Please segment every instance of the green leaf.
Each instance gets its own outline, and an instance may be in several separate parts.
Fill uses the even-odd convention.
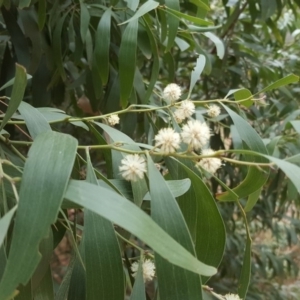
[[[191,94],[193,89],[195,85],[200,78],[200,76],[205,66],[206,60],[205,56],[200,54],[197,60],[196,65],[191,74],[191,78],[189,91],[187,99],[188,98],[192,95]]]
[[[6,234],[8,230],[11,220],[14,215],[15,212],[17,208],[17,206],[14,207],[0,219],[0,249],[2,245],[6,236]]]
[[[289,121],[291,122],[287,123],[286,128],[288,128],[292,126],[295,130],[296,132],[300,133],[300,120],[292,120],[294,121]]]
[[[39,252],[41,256],[41,259],[31,279],[31,284],[32,290],[34,290],[39,286],[41,281],[44,277],[49,267],[49,263],[52,257],[53,253],[53,234],[52,230],[50,230],[48,236],[41,241],[39,245]]]
[[[140,7],[134,15],[135,16],[133,16],[124,22],[123,22],[118,25],[123,25],[132,21],[138,19],[150,11],[153,10],[158,7],[159,3],[160,2],[152,1],[153,0],[145,2],[143,5],[140,6]]]
[[[190,48],[190,44],[185,41],[185,40],[178,37],[176,37],[175,40],[176,45],[177,45],[181,52],[183,52]]]
[[[161,174],[154,164],[150,156],[148,156],[148,167],[149,187],[151,198],[151,216],[155,222],[179,243],[187,249],[190,253],[195,254],[194,246],[187,226],[176,200],[173,196]],[[202,289],[200,277],[188,271],[170,264],[170,262],[162,257],[156,252],[155,256],[159,294],[161,299],[201,299],[201,291]],[[180,287],[178,290],[174,285],[175,282],[180,282]]]
[[[55,41],[53,44],[53,54],[54,60],[56,64],[58,73],[59,73],[64,81],[66,79],[66,75],[63,64],[62,43],[62,31],[65,19],[69,12],[67,12],[58,20],[57,24],[54,29],[53,36],[53,41]]]
[[[217,36],[211,32],[206,32],[202,34],[204,35],[208,38],[214,43],[217,50],[217,56],[221,59],[223,59],[225,52],[225,47],[223,41]]]
[[[239,101],[247,99],[249,100],[245,101],[239,103],[244,106],[249,107],[253,104],[252,97],[252,93],[247,89],[239,89],[234,92],[234,97],[236,101]]]
[[[86,273],[83,266],[82,261],[85,257],[85,248],[83,247],[84,241],[85,240],[82,240],[80,245],[79,246],[79,251],[76,251],[76,257],[75,255],[74,265],[70,271],[71,273],[72,271],[71,277],[69,282],[68,295],[68,300],[80,300],[85,299],[86,295],[86,282],[85,277],[86,279]],[[64,299],[66,298],[58,298],[57,296],[57,300]],[[67,285],[68,281],[66,284]]]
[[[44,28],[45,23],[46,19],[47,2],[48,1],[40,0],[39,0],[38,9],[38,27],[40,31]]]
[[[25,92],[27,81],[26,73],[26,69],[23,66],[16,64],[16,73],[13,86],[11,98],[6,112],[2,122],[1,121],[0,132],[12,116],[14,114],[22,100]]]
[[[127,2],[127,7],[133,11],[137,11],[136,10],[138,6],[140,1],[138,0],[125,0],[126,4]]]
[[[167,6],[164,7],[166,12],[173,16],[177,17],[179,19],[184,19],[198,25],[213,25],[213,23],[209,21],[204,20],[200,18],[191,16],[180,12],[178,9],[178,11],[170,8],[171,6],[167,4],[167,0],[166,3]],[[170,0],[168,1],[173,1],[171,0]]]
[[[20,0],[19,3],[19,8],[22,9],[26,7],[30,7],[29,6],[31,2],[31,0]]]
[[[177,197],[181,196],[187,192],[191,186],[191,180],[188,178],[184,178],[186,179],[176,180],[170,180],[166,181],[166,183],[173,196],[173,197]],[[150,193],[148,192],[145,196],[143,200],[151,200]]]
[[[49,266],[45,275],[39,285],[35,291],[34,296],[34,300],[43,300],[54,299],[53,284],[52,280],[52,276],[50,266]]]
[[[247,212],[251,211],[257,202],[261,193],[262,188],[261,190],[261,188],[259,189],[253,193],[249,195],[247,202],[245,206],[244,211]]]
[[[255,130],[249,124],[249,123],[236,113],[229,108],[229,107],[222,104],[225,109],[228,113],[232,119],[236,129],[240,137],[245,143],[247,145],[247,149],[263,154],[267,154],[266,148],[261,138]],[[260,189],[268,179],[269,171],[262,171],[255,167],[249,167],[247,175],[245,179],[236,187],[231,190],[241,198],[246,197]],[[217,199],[223,201],[235,201],[235,199],[232,199],[229,192],[224,192],[217,195]],[[256,157],[251,157],[251,161],[265,163],[266,159],[264,157],[254,156]]]
[[[50,225],[55,221],[73,166],[77,147],[77,140],[68,135],[49,131],[38,135],[30,149],[27,161],[26,160],[19,196],[19,204],[15,219],[15,223],[8,261],[0,285],[0,299],[5,300],[11,296],[20,283],[25,285],[32,275],[40,259],[38,251],[38,246],[40,242],[48,233]]]
[[[144,17],[145,24],[145,28],[147,32],[151,47],[153,57],[153,61],[150,81],[147,88],[146,94],[144,98],[144,103],[147,103],[151,95],[152,95],[153,89],[155,85],[159,75],[159,71],[160,67],[159,62],[159,56],[157,43],[151,28],[149,18]]]
[[[103,187],[97,186],[81,181],[71,180],[65,195],[65,198],[79,205],[89,209],[127,230],[147,244],[156,252],[163,257],[167,259],[172,263],[183,268],[202,275],[210,276],[216,273],[216,269],[200,262],[195,257],[179,244],[157,225],[150,217],[134,204],[116,193]],[[102,196],[101,202],[98,195]]]
[[[52,130],[46,119],[44,117],[37,109],[33,107],[29,104],[25,102],[21,102],[18,109],[21,114],[23,117],[26,123],[26,125],[32,138],[35,139],[38,135],[39,134],[46,131],[50,131]]]
[[[238,294],[241,299],[245,299],[248,289],[250,281],[251,273],[251,243],[252,243],[250,238],[247,234],[247,237],[245,251],[244,256],[241,273],[239,279],[238,290]]]
[[[55,300],[67,299],[70,283],[76,259],[74,252],[72,256],[71,255],[70,261],[65,274],[62,282],[59,287],[60,288],[56,291],[56,295]]]
[[[277,3],[276,1],[262,0],[260,1],[261,9],[261,18],[264,22],[265,21],[275,13],[276,13],[277,7]]]
[[[189,2],[194,4],[195,5],[199,8],[201,8],[207,11],[211,10],[210,9],[210,7],[206,4],[204,3],[200,0],[189,0]]]
[[[269,159],[269,160],[273,162],[282,170],[295,186],[298,192],[299,194],[300,192],[300,184],[299,186],[300,178],[300,167],[291,163],[287,161],[283,160],[270,156],[266,156],[268,155],[264,156]]]
[[[137,39],[138,23],[137,19],[129,23],[126,28],[123,34],[119,52],[119,68],[120,86],[120,90],[121,104],[124,109],[127,106],[129,97],[131,93],[133,85],[135,71],[136,65],[136,57]]]
[[[293,83],[297,83],[299,80],[299,76],[293,75],[295,74],[291,74],[287,76],[281,79],[280,79],[274,83],[268,86],[259,92],[255,94],[255,95],[275,89],[279,89],[277,88]]]
[[[90,20],[90,15],[88,10],[86,4],[81,1],[80,2],[80,32],[81,38],[83,43],[85,43]]]
[[[96,33],[95,38],[95,49],[94,54],[97,67],[99,71],[102,82],[104,85],[107,84],[109,72],[109,52],[110,44],[111,16],[112,12],[111,8],[105,9],[105,11],[99,22]]]
[[[145,289],[145,285],[143,277],[143,269],[142,265],[143,261],[142,255],[139,262],[139,264],[137,274],[136,273],[135,281],[130,298],[130,300],[146,300]]]
[[[7,88],[8,87],[14,84],[16,78],[15,77],[13,78],[4,84],[0,89],[0,91]],[[26,77],[27,81],[31,79],[32,77],[31,75],[27,74],[26,75]],[[17,65],[21,67],[23,66]],[[26,68],[25,71],[26,72]]]
[[[177,34],[177,32],[179,25],[179,18],[175,16],[177,15],[175,13],[179,12],[180,8],[179,0],[165,0],[165,5],[169,7],[170,8],[165,7],[166,9],[165,11],[170,14],[167,17],[168,31],[167,38],[168,36],[167,45],[165,51],[165,52],[169,52],[173,45]],[[170,13],[172,10],[173,14]]]
[[[85,256],[86,276],[86,291],[87,299],[119,300],[124,298],[124,283],[122,259],[118,242],[114,229],[113,224],[109,221],[90,210],[86,209],[84,211],[84,241],[85,253],[90,254]],[[87,181],[95,185],[99,185],[93,169],[88,152],[87,153]]]
[[[209,265],[216,267],[218,267],[223,257],[226,240],[226,234],[223,220],[211,192],[198,175],[188,166],[181,162],[174,159],[168,159],[166,163],[173,178],[178,178],[187,177],[192,181],[191,190],[180,198],[179,201],[180,206],[183,212],[187,212],[185,218],[191,223],[190,228],[193,228],[192,236],[193,236],[195,243],[195,248],[198,259]],[[193,216],[193,212],[189,212],[189,207],[196,212],[194,220],[190,220],[191,216]],[[203,278],[201,279],[205,280],[208,278]],[[193,206],[190,204],[194,203]]]

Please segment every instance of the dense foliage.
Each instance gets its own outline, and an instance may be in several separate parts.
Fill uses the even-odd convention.
[[[300,128],[299,91],[297,71],[299,64],[299,1],[235,0],[214,1],[202,0],[128,1],[115,0],[59,1],[1,0],[0,77],[1,125],[0,144],[0,299],[147,299],[298,299],[300,293],[295,286],[280,285],[283,279],[295,279],[298,272],[292,249],[298,250],[300,173],[299,138]],[[55,285],[49,263],[54,250],[63,237],[67,236],[72,246],[72,254],[62,283]]]

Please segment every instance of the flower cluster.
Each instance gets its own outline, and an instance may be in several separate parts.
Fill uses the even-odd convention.
[[[185,100],[180,103],[180,107],[174,112],[174,116],[177,123],[180,123],[187,118],[191,117],[194,114],[195,110],[195,106],[193,102],[189,100]]]
[[[197,120],[190,120],[189,122],[182,127],[182,134],[181,132],[182,141],[187,144],[191,148],[195,150],[198,150],[202,148],[206,145],[209,140],[210,136],[210,130],[206,123],[203,122],[203,123]]]
[[[180,146],[180,135],[171,128],[164,128],[160,130],[159,130],[158,134],[155,137],[155,146],[158,147],[166,154],[175,152]]]
[[[114,125],[118,124],[120,119],[117,114],[112,114],[114,115],[110,115],[107,120],[110,126],[114,126]]]
[[[203,158],[195,165],[198,167],[200,167],[204,169],[208,172],[212,174],[213,174],[220,168],[222,164],[221,159],[213,157],[208,157],[210,158]],[[211,149],[206,149],[202,150],[202,155],[214,155],[215,152]]]
[[[166,103],[170,104],[175,102],[180,99],[181,93],[182,95],[181,89],[177,84],[173,83],[169,84],[168,84],[163,91],[163,99],[164,99]]]
[[[181,143],[185,143],[188,147],[188,151],[197,151],[201,150],[203,155],[211,157],[205,157],[196,163],[196,166],[212,174],[213,174],[221,167],[222,163],[220,158],[214,157],[215,153],[212,149],[203,149],[210,145],[208,145],[211,134],[210,129],[206,123],[191,118],[187,123],[183,124],[180,133],[176,132],[173,128],[164,128],[160,129],[154,138],[155,144],[155,148],[160,150],[164,156],[165,155],[175,153],[180,147]],[[132,181],[136,181],[143,178],[146,171],[146,163],[144,158],[139,155],[136,154],[132,155],[128,155],[121,161],[120,172],[124,179]],[[192,100],[185,100],[180,103],[174,113],[175,120],[179,123],[186,119],[191,117],[195,112],[195,106]],[[163,98],[167,103],[171,104],[180,99],[181,93],[181,88],[176,84],[172,83],[172,84],[167,85],[163,92]],[[216,105],[210,105],[207,112],[210,117],[217,117],[220,113],[220,107]],[[117,115],[111,115],[107,121],[112,125],[116,124],[119,119]]]
[[[136,181],[139,179],[143,179],[144,177],[144,173],[146,173],[146,164],[145,159],[141,156],[137,154],[132,154],[134,155],[128,155],[123,159],[121,161],[121,165],[119,169],[124,179],[128,180],[129,181]]]
[[[229,293],[230,294],[227,294],[224,296],[225,300],[242,300],[237,294],[233,294]]]
[[[208,116],[212,117],[213,118],[219,116],[221,111],[220,107],[217,105],[213,105],[215,104],[208,106],[208,108],[207,112]]]
[[[147,260],[144,260],[142,265],[143,271],[143,276],[144,282],[147,282],[152,281],[155,275],[155,266],[153,262],[149,259],[145,259]],[[136,277],[138,270],[139,266],[139,262],[134,262],[131,266],[132,276],[135,277]]]

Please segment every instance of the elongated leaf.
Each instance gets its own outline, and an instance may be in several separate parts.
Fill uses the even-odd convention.
[[[95,40],[95,49],[94,54],[96,62],[97,68],[99,71],[102,82],[104,85],[107,84],[109,71],[109,54],[110,40],[111,20],[111,16],[112,12],[110,7],[104,13],[99,22],[97,29]]]
[[[299,80],[299,76],[293,75],[295,74],[291,74],[283,78],[268,86],[259,92],[254,95],[256,95],[263,92],[269,91],[275,89],[277,89],[283,86],[293,83],[297,83]]]
[[[257,202],[261,193],[261,190],[263,189],[259,189],[253,193],[249,195],[245,208],[244,207],[245,212],[247,212],[251,211]]]
[[[167,7],[165,7],[166,12],[176,17],[181,19],[181,18],[189,21],[195,24],[200,25],[213,25],[213,23],[209,21],[204,20],[200,18],[195,17],[182,13],[178,10],[178,11],[173,9],[173,6],[171,9],[171,6],[167,4],[167,0],[166,3]],[[168,0],[171,1],[173,0]]]
[[[199,55],[198,59],[197,60],[196,65],[191,74],[191,78],[189,91],[187,99],[188,98],[192,95],[191,94],[193,89],[196,83],[200,78],[200,76],[205,66],[206,59],[204,55]]]
[[[40,242],[47,234],[50,226],[55,220],[72,170],[76,152],[77,140],[67,135],[49,131],[39,135],[34,142],[29,152],[29,155],[25,165],[20,191],[20,196],[8,261],[0,285],[0,299],[5,300],[11,296],[16,288],[21,282],[24,286],[32,275],[40,259],[38,252],[38,246]]]
[[[164,231],[145,213],[134,204],[116,193],[105,188],[80,181],[71,180],[65,195],[65,198],[79,205],[89,209],[118,225],[130,232],[150,246],[155,251],[163,257],[167,259],[172,263],[183,268],[202,275],[210,276],[216,273],[216,269],[200,262],[190,253],[179,244]],[[101,201],[98,199],[101,194]]]
[[[246,99],[249,99],[246,101],[241,102],[241,104],[247,107],[249,107],[253,104],[252,97],[252,93],[247,89],[239,89],[234,92],[234,94],[235,100],[238,101]]]
[[[154,36],[151,28],[149,24],[151,24],[150,22],[150,18],[148,18],[144,17],[144,19],[146,27],[145,26],[151,46],[151,47],[153,58],[153,62],[152,67],[151,76],[149,84],[147,88],[146,94],[144,99],[144,103],[148,102],[149,99],[152,94],[154,86],[155,86],[159,73],[159,59],[158,48],[156,40]]]
[[[211,10],[210,9],[210,7],[206,4],[200,0],[189,0],[190,3],[192,3],[198,7],[203,9],[207,11]]]
[[[31,0],[20,0],[19,3],[19,8],[22,9],[29,6],[31,2]]]
[[[46,119],[44,117],[37,109],[33,107],[29,104],[25,102],[21,102],[18,109],[21,114],[23,117],[26,123],[26,125],[32,138],[35,139],[39,133],[50,131],[52,130]]]
[[[42,30],[45,24],[46,18],[47,1],[41,0],[39,0],[38,9],[38,26],[39,30]]]
[[[130,18],[124,22],[119,24],[120,25],[122,25],[128,23],[141,17],[150,11],[158,7],[159,3],[160,2],[152,1],[153,0],[145,2],[141,7],[140,5],[140,7],[134,15],[134,16]]]
[[[119,246],[112,223],[99,215],[85,208],[84,215],[84,239],[86,274],[86,291],[87,299],[119,300],[124,298],[124,284],[122,260]],[[93,170],[89,155],[87,156],[87,181],[98,186],[98,182]]]
[[[0,131],[2,130],[13,114],[14,114],[22,100],[25,92],[27,81],[26,72],[25,68],[20,65],[16,64],[16,73],[10,101],[7,110],[0,127]]]
[[[223,105],[232,119],[241,139],[246,143],[248,149],[258,152],[262,154],[267,154],[266,148],[261,138],[255,130],[241,117],[227,106]],[[268,177],[269,171],[262,171],[257,168],[250,166],[246,177],[238,186],[233,189],[233,192],[237,194],[241,198],[246,197],[251,194],[255,192],[263,186],[266,181]],[[234,201],[228,192],[225,192],[217,195],[217,199],[224,201]],[[261,162],[263,163],[267,161],[262,157],[253,157],[253,162]]]
[[[13,85],[15,81],[16,78],[15,77],[13,78],[4,84],[0,89],[0,91],[6,89],[8,87]],[[32,77],[31,75],[27,74],[26,75],[26,77],[27,81],[31,79]],[[26,68],[25,71],[26,72]]]
[[[173,197],[177,197],[181,196],[188,191],[191,186],[191,180],[188,178],[184,178],[186,179],[176,180],[172,180],[166,181],[166,183],[173,196]],[[145,196],[143,200],[151,200],[150,193],[148,192]]]
[[[119,72],[120,82],[121,104],[124,109],[127,106],[128,100],[132,90],[133,84],[136,65],[136,56],[137,40],[138,20],[136,19],[128,24],[123,34],[120,48],[119,53]]]
[[[135,278],[135,282],[133,288],[130,298],[130,300],[146,300],[145,289],[145,285],[143,277],[143,275],[142,260],[140,260],[138,270]]]
[[[39,285],[41,281],[44,277],[49,267],[49,263],[53,254],[53,235],[52,230],[50,230],[48,236],[41,241],[39,245],[39,252],[41,255],[41,259],[31,279],[31,285],[33,290],[35,290]]]
[[[271,161],[275,163],[289,178],[296,188],[299,194],[300,192],[300,183],[299,185],[300,179],[300,167],[291,163],[287,161],[283,160],[274,157],[268,156],[264,156],[266,157]]]
[[[72,271],[73,272],[76,259],[76,257],[73,252],[73,257],[72,255],[67,269],[62,282],[58,290],[57,289],[55,300],[67,299],[69,288],[70,283],[72,275]]]
[[[80,31],[82,42],[85,43],[86,39],[86,37],[89,25],[90,17],[89,11],[88,10],[86,4],[81,1],[80,2]]]
[[[178,205],[161,174],[155,166],[151,158],[148,155],[148,168],[149,184],[151,199],[151,215],[154,221],[179,243],[185,247],[188,251],[194,254],[195,251],[190,234],[185,221]],[[155,252],[156,267],[158,280],[159,294],[161,299],[201,299],[201,288],[202,290],[200,277],[186,270],[176,267]],[[180,282],[180,287],[176,284]]]
[[[0,249],[3,243],[8,229],[12,218],[17,208],[17,206],[16,206],[13,208],[0,219]]]
[[[67,79],[66,78],[66,75],[63,64],[63,59],[61,43],[62,38],[61,40],[62,31],[65,19],[68,14],[68,12],[66,12],[59,20],[54,30],[53,35],[53,49],[54,59],[56,63],[57,67],[57,69],[63,80]]]
[[[202,34],[205,35],[207,37],[214,43],[217,50],[217,56],[221,59],[223,59],[225,52],[225,47],[222,40],[214,34],[211,32],[206,32]]]
[[[180,8],[179,0],[165,0],[166,9],[166,13],[171,11],[174,13],[168,15],[167,18],[168,29],[168,33],[167,37],[168,37],[166,49],[167,50],[164,51],[169,52],[173,45],[177,34],[177,32],[179,25],[179,20],[175,13],[179,12]]]
[[[76,255],[73,269],[71,270],[72,272],[69,284],[68,298],[66,299],[71,300],[81,300],[86,298],[86,273],[83,266],[82,261],[83,260],[85,260],[85,248],[83,247],[84,241],[84,235],[82,240]],[[62,299],[57,297],[57,300],[58,300]]]
[[[34,296],[34,300],[43,300],[54,299],[54,294],[53,287],[52,276],[50,266],[49,266],[46,273],[38,287],[35,292]]]
[[[223,221],[214,199],[210,191],[198,175],[188,166],[183,163],[183,162],[172,159],[167,159],[166,163],[173,178],[180,178],[187,177],[192,181],[191,189],[188,193],[179,198],[179,203],[183,212],[186,212],[185,218],[190,222],[189,228],[192,228],[192,233],[195,243],[195,248],[198,259],[206,263],[215,267],[218,267],[223,257],[226,240],[226,234]],[[189,219],[194,216],[194,221]],[[195,210],[195,216],[191,210]],[[209,278],[201,278],[205,280]]]
[[[125,0],[126,3],[127,1],[127,7],[133,11],[137,11],[136,10],[138,6],[140,1],[138,0]]]
[[[245,299],[248,289],[250,281],[251,271],[251,240],[249,236],[247,236],[246,244],[243,262],[242,268],[239,280],[238,289],[238,295],[239,295],[241,299]]]

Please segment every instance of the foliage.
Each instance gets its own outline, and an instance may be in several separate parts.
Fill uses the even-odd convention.
[[[274,277],[297,273],[294,263],[287,255],[276,256],[281,248],[276,245],[264,245],[258,238],[260,232],[275,232],[281,245],[296,243],[299,224],[298,217],[289,212],[299,204],[299,133],[298,76],[292,74],[299,64],[297,36],[299,1],[251,1],[154,1],[122,0],[58,1],[2,0],[1,4],[1,69],[0,84],[2,116],[0,142],[1,167],[0,236],[0,300],[15,298],[42,299],[152,299],[231,299],[220,294],[233,293],[244,299],[262,299],[261,287],[263,277],[269,293],[275,299],[282,297],[268,281]],[[63,281],[54,291],[49,261],[54,249],[67,231],[74,250]],[[68,219],[68,210],[83,211],[84,223]],[[145,275],[146,270],[153,272],[151,261],[155,262],[155,284],[148,283],[154,278]],[[210,126],[211,138],[206,125]],[[215,151],[206,151],[209,146]]]

